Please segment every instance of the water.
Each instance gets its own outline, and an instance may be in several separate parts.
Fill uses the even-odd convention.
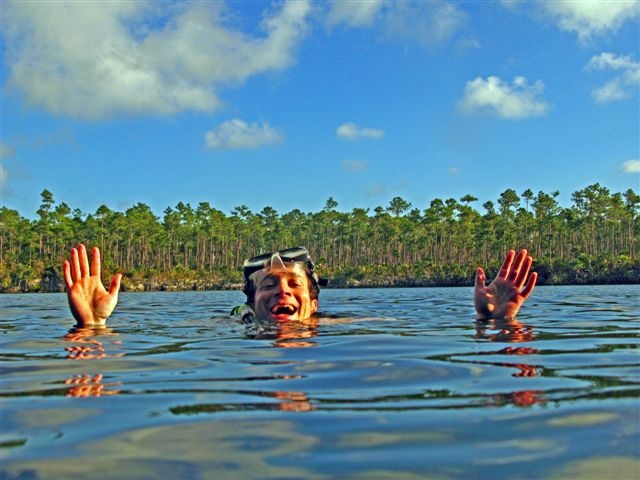
[[[601,287],[538,287],[523,309],[517,323],[475,325],[470,288],[422,289],[326,290],[320,295],[322,310],[332,314],[315,325],[294,325],[284,329],[266,325],[247,327],[226,318],[226,313],[243,298],[240,292],[124,293],[109,325],[113,330],[86,332],[70,330],[72,323],[63,295],[3,295],[2,301],[2,426],[0,479],[62,478],[180,478],[431,479],[640,478],[639,286]]]

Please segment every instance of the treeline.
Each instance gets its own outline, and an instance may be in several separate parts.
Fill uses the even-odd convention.
[[[61,264],[71,247],[79,241],[102,248],[105,276],[117,271],[125,273],[124,288],[129,289],[223,288],[241,283],[240,264],[247,257],[289,246],[305,245],[315,260],[321,275],[331,278],[333,285],[469,285],[478,264],[495,273],[507,249],[526,247],[534,255],[541,283],[635,283],[639,282],[640,196],[630,189],[623,193],[613,193],[597,183],[573,193],[571,207],[561,207],[557,200],[559,193],[505,190],[496,201],[484,201],[481,212],[473,207],[479,200],[470,194],[458,199],[433,199],[425,210],[419,210],[400,197],[393,198],[388,206],[372,209],[356,208],[349,212],[338,211],[338,203],[330,197],[321,211],[308,213],[296,209],[282,214],[268,206],[257,214],[244,205],[235,208],[229,216],[204,201],[195,207],[181,202],[165,210],[162,217],[156,216],[146,204],[139,203],[123,212],[115,211],[102,204],[95,213],[87,214],[64,203],[56,204],[52,192],[43,190],[36,220],[25,219],[19,212],[4,207],[0,208],[0,291],[58,290]]]

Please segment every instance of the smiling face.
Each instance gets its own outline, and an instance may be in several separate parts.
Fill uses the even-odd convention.
[[[291,268],[281,269],[272,268],[266,271],[256,281],[255,301],[254,305],[256,316],[264,320],[299,320],[308,318],[317,311],[318,301],[310,296],[310,281],[304,269],[299,265],[295,265]]]

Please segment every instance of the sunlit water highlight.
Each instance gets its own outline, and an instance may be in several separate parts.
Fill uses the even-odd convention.
[[[124,293],[107,330],[92,332],[72,330],[64,295],[1,295],[2,423],[0,479],[61,478],[354,478],[521,479],[544,478],[640,478],[640,392],[639,369],[640,286],[636,286],[538,287],[515,323],[475,324],[470,288],[325,290],[321,295],[322,310],[328,314],[315,325],[244,325],[226,317],[229,310],[243,299],[241,292]]]

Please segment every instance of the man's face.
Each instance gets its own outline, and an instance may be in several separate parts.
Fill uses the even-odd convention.
[[[308,318],[317,311],[318,299],[311,299],[310,295],[309,280],[303,268],[296,264],[294,268],[280,269],[271,269],[261,278],[257,279],[255,297],[255,312],[257,317],[264,320],[299,320]]]

